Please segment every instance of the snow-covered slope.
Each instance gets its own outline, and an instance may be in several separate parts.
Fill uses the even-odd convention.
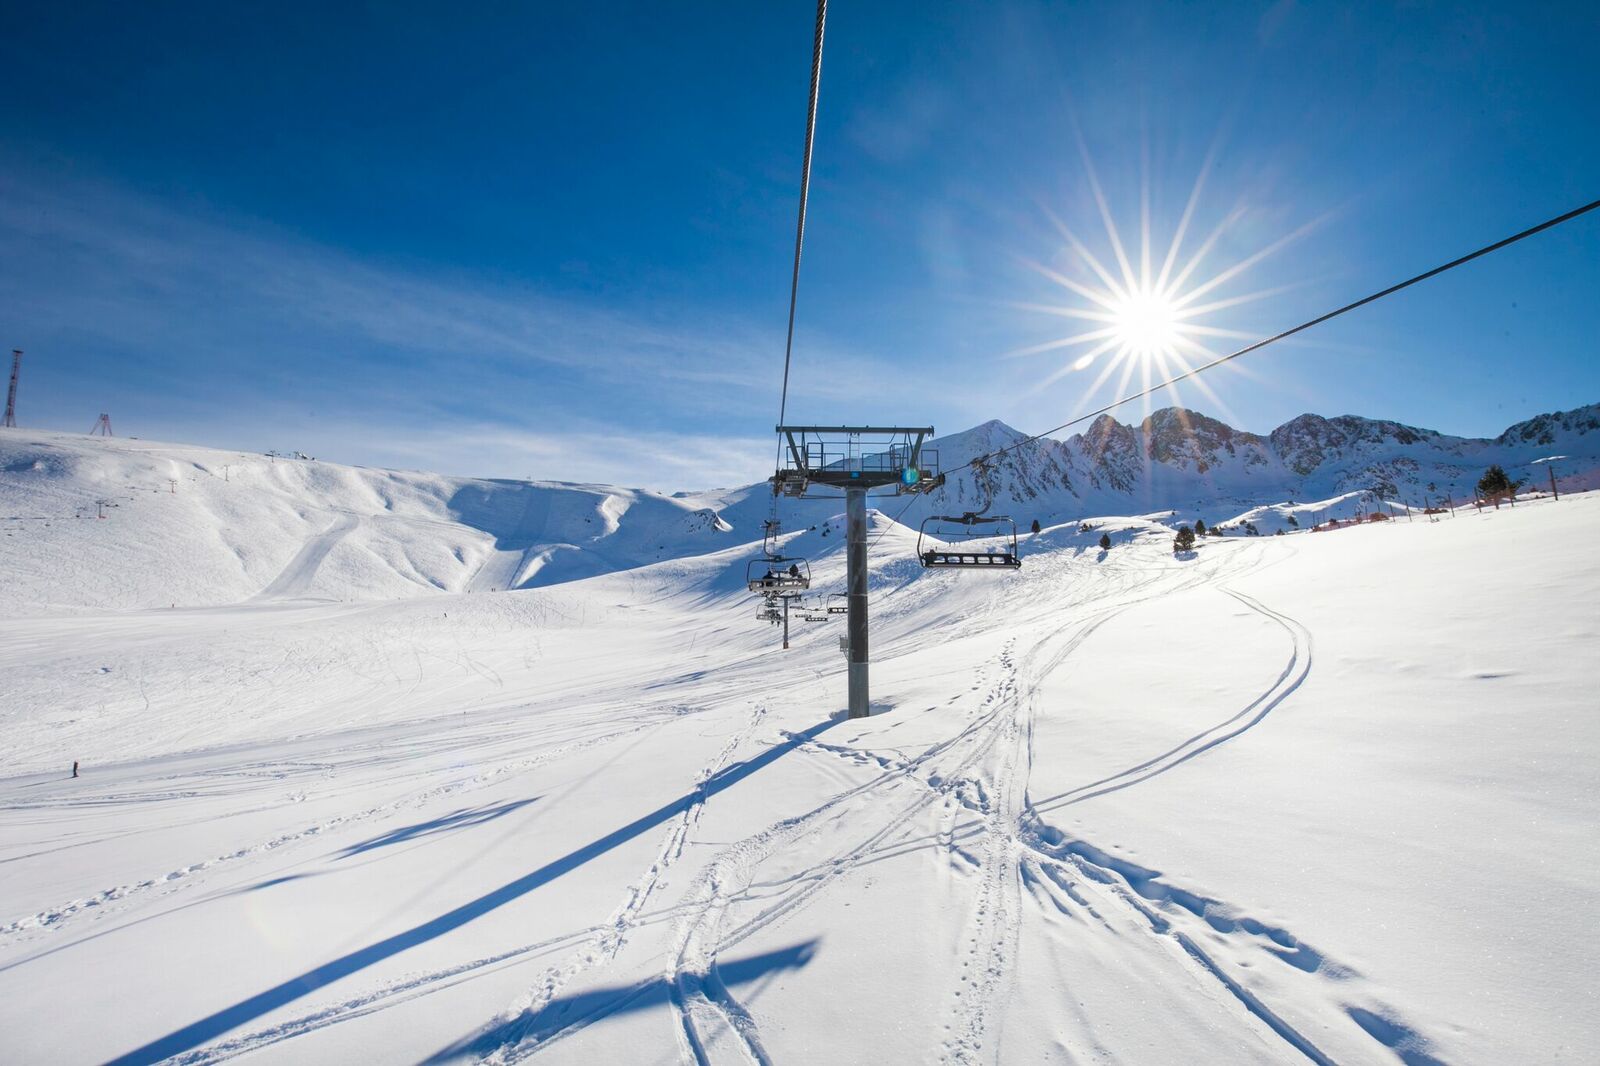
[[[1046,529],[1017,574],[923,573],[905,531],[880,520],[873,550],[873,718],[845,721],[837,623],[799,624],[786,654],[739,586],[744,546],[538,589],[357,604],[260,601],[225,607],[0,616],[0,1034],[6,1062],[255,1062],[769,1062],[1484,1063],[1583,1061],[1600,1039],[1591,968],[1600,937],[1600,798],[1591,671],[1600,563],[1590,547],[1600,493],[1412,524],[1388,523],[1317,536],[1222,538],[1175,559],[1167,529],[1133,517]],[[836,533],[796,532],[825,592],[843,580]]]
[[[431,593],[537,587],[758,542],[772,502],[766,484],[674,496],[613,486],[455,478],[227,452],[190,446],[0,429],[0,610],[221,605],[249,600],[378,600]],[[929,515],[981,508],[1049,526],[1090,515],[1172,512],[1172,523],[1201,517],[1218,525],[1259,507],[1285,513],[1363,489],[1418,506],[1447,494],[1463,500],[1488,463],[1501,463],[1515,477],[1543,476],[1529,462],[1559,452],[1564,489],[1600,487],[1600,404],[1520,422],[1493,440],[1468,440],[1367,418],[1302,416],[1262,437],[1176,407],[1157,411],[1133,428],[1103,416],[1071,439],[1032,441],[976,471],[969,460],[1019,441],[1024,435],[996,420],[933,442],[949,480],[942,492],[880,505],[912,527]],[[841,507],[836,501],[783,501],[783,519],[788,530],[825,528]]]
[[[22,430],[0,430],[0,557],[7,578],[0,586],[0,610],[46,605],[132,608],[215,605],[258,599],[385,600],[436,591],[463,592],[542,586],[668,558],[714,551],[730,543],[730,529],[705,502],[619,487],[461,478],[371,469],[116,438],[108,439]]]

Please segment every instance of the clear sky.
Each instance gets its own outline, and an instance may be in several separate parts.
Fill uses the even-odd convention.
[[[672,489],[738,483],[767,472],[777,405],[814,8],[807,4],[8,4],[1,8],[0,348],[25,348],[21,424],[86,432],[104,409],[119,433],[247,449],[300,449],[331,460],[472,474],[606,480]],[[1016,354],[1096,325],[1042,310],[1094,307],[1057,280],[1094,281],[1062,231],[1115,271],[1091,172],[1137,271],[1141,191],[1147,184],[1153,261],[1159,264],[1203,174],[1175,271],[1218,230],[1189,287],[1270,249],[1201,302],[1264,294],[1205,316],[1216,352],[1282,328],[1600,195],[1600,9],[1593,4],[941,4],[839,1],[830,10],[790,409],[792,421],[930,423],[946,433],[992,418],[1037,431],[1112,397],[1120,375],[1068,369],[1083,347]],[[1389,417],[1451,433],[1489,436],[1527,415],[1600,401],[1600,212],[1207,376],[1211,397],[1187,386],[1178,400],[1260,433],[1304,411]]]

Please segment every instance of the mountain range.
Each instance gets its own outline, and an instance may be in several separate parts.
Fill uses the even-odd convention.
[[[1495,438],[1463,438],[1387,420],[1348,415],[1331,418],[1305,413],[1262,435],[1236,429],[1206,414],[1173,406],[1155,411],[1134,426],[1101,414],[1082,432],[1063,440],[1033,439],[996,420],[933,442],[947,476],[947,489],[930,497],[932,507],[951,510],[988,509],[1047,524],[1087,515],[1204,511],[1220,518],[1274,502],[1320,500],[1364,490],[1416,506],[1446,498],[1468,499],[1487,465],[1499,463],[1515,478],[1544,481],[1544,474],[1529,465],[1536,459],[1565,454],[1556,471],[1570,488],[1600,487],[1600,403],[1563,412],[1542,414],[1509,427]],[[970,459],[1013,445],[1013,449],[974,469]]]
[[[758,550],[773,500],[767,484],[673,494],[603,485],[450,477],[117,438],[5,428],[0,442],[0,608],[141,608],[267,600],[377,600],[439,592],[483,592],[551,585],[672,560],[727,551],[731,568]],[[874,499],[879,510],[914,529],[928,515],[981,510],[1047,526],[1101,516],[1143,516],[1271,532],[1343,498],[1369,492],[1417,507],[1447,497],[1463,502],[1489,463],[1543,487],[1539,458],[1565,456],[1556,466],[1563,490],[1600,488],[1600,403],[1520,421],[1493,439],[1461,438],[1385,420],[1304,414],[1263,435],[1242,431],[1199,412],[1174,407],[1157,410],[1133,426],[1102,415],[1069,439],[1033,439],[996,420],[931,441],[948,480],[927,496]],[[843,508],[838,498],[779,501],[786,532],[817,531],[816,550],[833,551],[843,538],[823,539]],[[980,465],[971,460],[1003,448],[1012,449]]]

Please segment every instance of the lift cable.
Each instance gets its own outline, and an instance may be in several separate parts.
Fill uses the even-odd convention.
[[[789,410],[789,362],[794,358],[795,336],[795,306],[800,295],[800,253],[805,247],[805,209],[811,194],[811,148],[816,140],[816,97],[822,81],[822,30],[827,23],[827,0],[816,0],[816,31],[811,38],[811,95],[806,101],[805,120],[805,148],[800,165],[800,208],[795,215],[795,265],[789,275],[789,328],[784,339],[784,385],[778,396],[778,423],[781,427]],[[784,464],[784,440],[779,433],[773,457],[773,469],[780,472]],[[774,534],[778,533],[778,482],[773,481],[773,514],[770,527]]]
[[[806,128],[792,270],[782,384],[778,425],[784,425],[786,414],[787,392],[790,375],[798,290],[812,163],[827,4],[826,0],[818,0],[814,36]],[[783,442],[780,436],[777,445],[777,465],[781,467]],[[776,492],[774,498],[774,515],[777,507]]]
[[[1600,208],[1600,200],[1596,200],[1503,239],[1277,334],[1237,350],[1052,428],[1023,438],[1009,445],[973,458],[967,465],[975,466],[1072,426],[1097,417],[1134,400],[1146,397],[1213,368],[1441,274],[1529,237]]]

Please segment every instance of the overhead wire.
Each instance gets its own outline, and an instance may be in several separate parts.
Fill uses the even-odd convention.
[[[1022,438],[1010,444],[975,457],[964,464],[974,467],[1065,429],[1097,417],[1125,404],[1148,396],[1235,359],[1287,338],[1532,236],[1600,208],[1600,200],[1595,200],[1369,295],[1341,307],[1215,359],[1049,429]]]
[[[785,425],[788,386],[791,368],[799,280],[807,215],[827,6],[827,0],[818,0],[816,16],[801,178],[794,247],[778,425]],[[776,479],[773,484],[772,519],[778,522],[779,486]],[[780,434],[776,442],[775,469],[782,469],[783,438]]]
[[[1324,314],[1179,374],[1049,429],[1022,438],[1008,445],[974,457],[962,465],[979,470],[991,460],[1080,423],[1096,418],[1132,401],[1146,397],[1242,356],[1258,350],[1484,256],[1600,208],[1599,199],[1559,215]],[[873,546],[914,504],[921,494],[912,496],[891,521],[872,539]]]
[[[800,205],[795,213],[795,250],[794,263],[789,275],[789,326],[784,337],[784,380],[778,396],[778,423],[781,427],[789,411],[789,368],[794,359],[795,335],[795,309],[800,301],[800,257],[805,249],[805,223],[806,209],[811,197],[811,151],[816,143],[816,103],[822,80],[822,33],[827,26],[827,0],[817,0],[816,5],[816,28],[811,36],[811,90],[806,99],[805,126],[805,146],[800,164]],[[776,537],[778,530],[779,482],[773,477],[773,515],[767,535],[763,539],[763,551],[776,552]],[[784,460],[784,440],[779,433],[773,462],[774,472],[781,471]]]
[[[798,289],[811,174],[827,4],[826,0],[818,0],[815,25],[801,182],[797,214],[796,232],[792,270],[779,422],[783,424],[786,411],[787,393],[792,355]]]

